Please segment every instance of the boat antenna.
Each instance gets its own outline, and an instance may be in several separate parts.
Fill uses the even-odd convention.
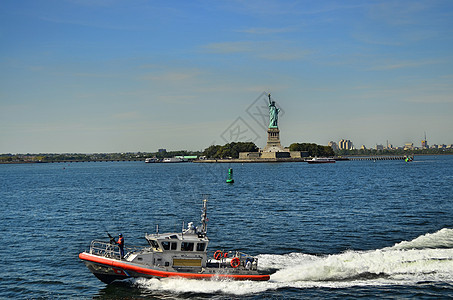
[[[201,217],[202,228],[201,229],[201,234],[206,235],[207,231],[207,200],[208,196],[209,195],[205,194],[203,196],[203,207]]]
[[[184,234],[184,224],[185,226],[184,221],[182,221],[182,228],[181,233],[182,231],[182,237]]]

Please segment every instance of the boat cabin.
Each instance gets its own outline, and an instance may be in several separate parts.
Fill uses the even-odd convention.
[[[177,252],[204,252],[207,248],[209,241],[207,237],[200,237],[195,234],[190,234],[173,233],[169,234],[158,234],[146,235],[146,239],[154,252],[172,251]]]
[[[193,227],[192,223],[189,223],[189,228],[181,233],[147,234],[145,237],[149,245],[149,251],[144,251],[140,253],[134,254],[127,258],[128,261],[148,264],[168,270],[172,268],[178,271],[199,271],[206,266],[207,256],[207,248],[209,240],[205,234],[199,232]]]

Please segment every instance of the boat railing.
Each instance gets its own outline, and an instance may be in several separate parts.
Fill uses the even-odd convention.
[[[120,254],[120,249],[118,245],[107,242],[95,240],[94,239],[91,243],[90,248],[90,254],[92,254],[106,257],[110,258],[121,259]],[[141,251],[144,247],[132,246],[124,246],[124,252],[126,253],[125,258],[129,255],[133,253]]]
[[[218,267],[230,267],[230,263],[232,259],[236,257],[239,258],[240,263],[238,267],[240,269],[245,269],[256,270],[257,268],[258,258],[248,254],[238,251],[222,251],[222,255],[217,259],[215,259],[214,254],[218,251],[207,251],[208,260],[212,263],[218,263]]]

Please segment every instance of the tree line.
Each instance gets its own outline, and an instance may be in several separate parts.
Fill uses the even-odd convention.
[[[307,152],[308,156],[313,157],[328,157],[335,156],[335,153],[331,147],[329,146],[318,145],[314,143],[294,143],[290,145],[289,150],[292,151],[300,151]]]
[[[209,158],[214,158],[218,159],[227,158],[238,158],[240,152],[258,152],[259,148],[252,142],[231,142],[233,143],[228,143],[222,146],[220,145],[213,145],[207,148],[203,151],[203,155]],[[316,156],[321,157],[325,157],[334,156],[335,154],[332,148],[328,146],[324,146],[311,143],[294,143],[289,146],[289,151],[297,151],[306,152],[307,156],[315,157]]]
[[[240,152],[258,152],[259,148],[252,142],[231,142],[233,143],[228,143],[222,146],[218,145],[212,145],[207,148],[203,151],[203,155],[209,158],[216,158],[220,159],[225,158],[238,158]]]
[[[127,153],[95,153],[91,154],[69,153],[57,154],[53,153],[37,154],[0,154],[0,163],[41,162],[50,162],[73,161],[106,161],[110,160],[112,161],[135,160],[143,160],[154,157],[161,158],[168,158],[176,156],[198,156],[202,155],[202,151],[192,151],[180,150],[178,151],[145,152]]]

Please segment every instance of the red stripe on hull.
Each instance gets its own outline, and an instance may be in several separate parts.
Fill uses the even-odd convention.
[[[191,279],[206,279],[215,277],[226,278],[236,280],[266,281],[270,279],[270,275],[243,275],[221,274],[209,274],[187,273],[172,272],[162,271],[146,268],[141,267],[122,262],[93,255],[86,253],[79,253],[79,259],[105,265],[126,270],[127,271],[133,271],[142,274],[158,277],[181,277]]]

